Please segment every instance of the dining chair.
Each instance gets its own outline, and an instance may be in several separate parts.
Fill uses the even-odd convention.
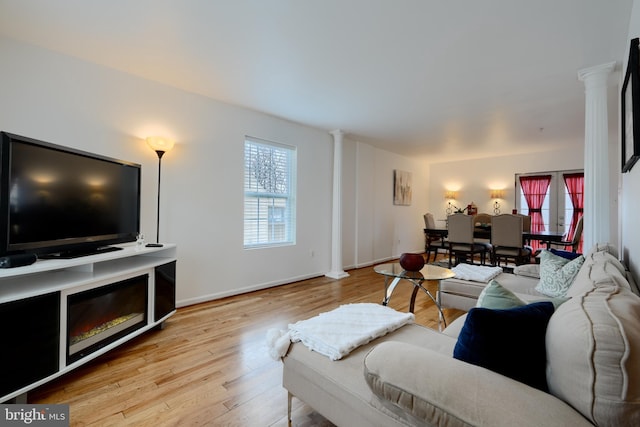
[[[491,252],[491,244],[482,242],[475,241],[474,236],[474,216],[457,213],[448,217],[448,237],[449,259],[449,267],[451,267],[455,258],[455,264],[458,264],[460,260],[469,258],[471,263],[473,263],[473,258],[477,253],[480,257],[480,262],[482,265],[486,264],[486,255]]]
[[[429,233],[430,228],[432,230],[436,228],[435,221],[434,217],[432,213],[424,213],[425,231],[424,229],[425,237],[425,244],[426,262],[429,262],[431,252],[434,251],[433,261],[436,261],[439,249],[446,250],[445,241],[441,234],[435,234]]]
[[[475,242],[478,243],[480,242],[485,243],[490,243],[490,232],[489,232],[491,225],[492,215],[485,213],[479,213],[474,216],[474,226],[479,228],[478,230],[487,237],[476,237]],[[477,232],[473,235],[478,236]]]
[[[486,225],[490,225],[492,221],[492,215],[491,215],[487,213],[478,213],[478,214],[474,216],[474,221],[475,225],[482,225],[482,226]]]
[[[531,230],[531,216],[527,215],[519,214],[514,214],[520,217],[522,217],[523,221],[523,232],[530,232]]]
[[[575,253],[578,250],[583,230],[583,215],[577,221],[575,230],[573,236],[570,240],[564,240],[559,242],[555,242],[551,243],[551,247],[559,247],[564,249],[571,248],[571,251]]]
[[[492,253],[492,264],[499,266],[502,259],[506,263],[512,259],[516,265],[529,263],[532,251],[530,247],[524,245],[523,240],[523,216],[515,214],[502,214],[494,217],[492,223],[491,235]]]

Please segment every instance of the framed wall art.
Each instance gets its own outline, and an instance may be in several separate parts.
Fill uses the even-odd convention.
[[[621,92],[621,137],[622,173],[629,172],[640,157],[640,61],[639,38],[631,39],[628,64]]]
[[[394,170],[394,192],[393,205],[411,205],[412,197],[412,176],[411,172],[409,172],[398,170]]]

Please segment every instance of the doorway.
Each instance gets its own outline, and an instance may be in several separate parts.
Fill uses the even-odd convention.
[[[583,210],[584,174],[583,170],[566,170],[562,171],[515,174],[515,192],[516,196],[515,205],[519,213],[526,215],[532,215],[536,210],[540,213],[543,230],[563,233],[566,240],[572,236],[578,218],[582,216]],[[548,179],[548,184],[543,194],[539,194],[537,200],[543,199],[539,209],[531,208],[527,200],[526,192],[523,188],[523,182],[532,181],[538,181],[539,185],[534,188],[545,188],[544,182]],[[529,200],[533,200],[530,194]]]

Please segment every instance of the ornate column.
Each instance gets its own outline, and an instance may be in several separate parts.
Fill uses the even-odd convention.
[[[328,277],[338,279],[350,276],[343,270],[342,257],[342,197],[341,193],[342,187],[342,160],[343,152],[342,148],[344,132],[340,130],[335,130],[330,132],[334,140],[333,168],[333,185],[332,208],[332,237],[331,241],[332,245],[331,258],[331,271],[325,274]]]
[[[585,86],[585,148],[584,171],[585,178],[584,187],[584,213],[583,244],[584,250],[588,250],[596,243],[610,242],[610,218],[609,211],[611,203],[609,180],[607,87],[608,75],[613,71],[616,62],[611,62],[578,71],[578,79],[583,81]]]

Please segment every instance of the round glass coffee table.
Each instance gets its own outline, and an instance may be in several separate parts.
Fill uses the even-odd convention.
[[[422,290],[426,295],[430,297],[438,309],[439,312],[438,325],[441,330],[441,322],[446,328],[446,321],[444,317],[440,302],[440,281],[446,279],[454,277],[455,273],[449,269],[432,265],[425,265],[420,271],[414,272],[407,271],[402,268],[399,263],[387,263],[374,266],[374,271],[379,274],[385,276],[385,293],[382,305],[388,305],[394,290],[400,280],[406,280],[413,284],[414,288],[412,294],[410,302],[410,312],[414,313],[415,301],[418,291]],[[422,285],[424,281],[434,280],[438,282],[437,294],[435,298],[431,292]]]

